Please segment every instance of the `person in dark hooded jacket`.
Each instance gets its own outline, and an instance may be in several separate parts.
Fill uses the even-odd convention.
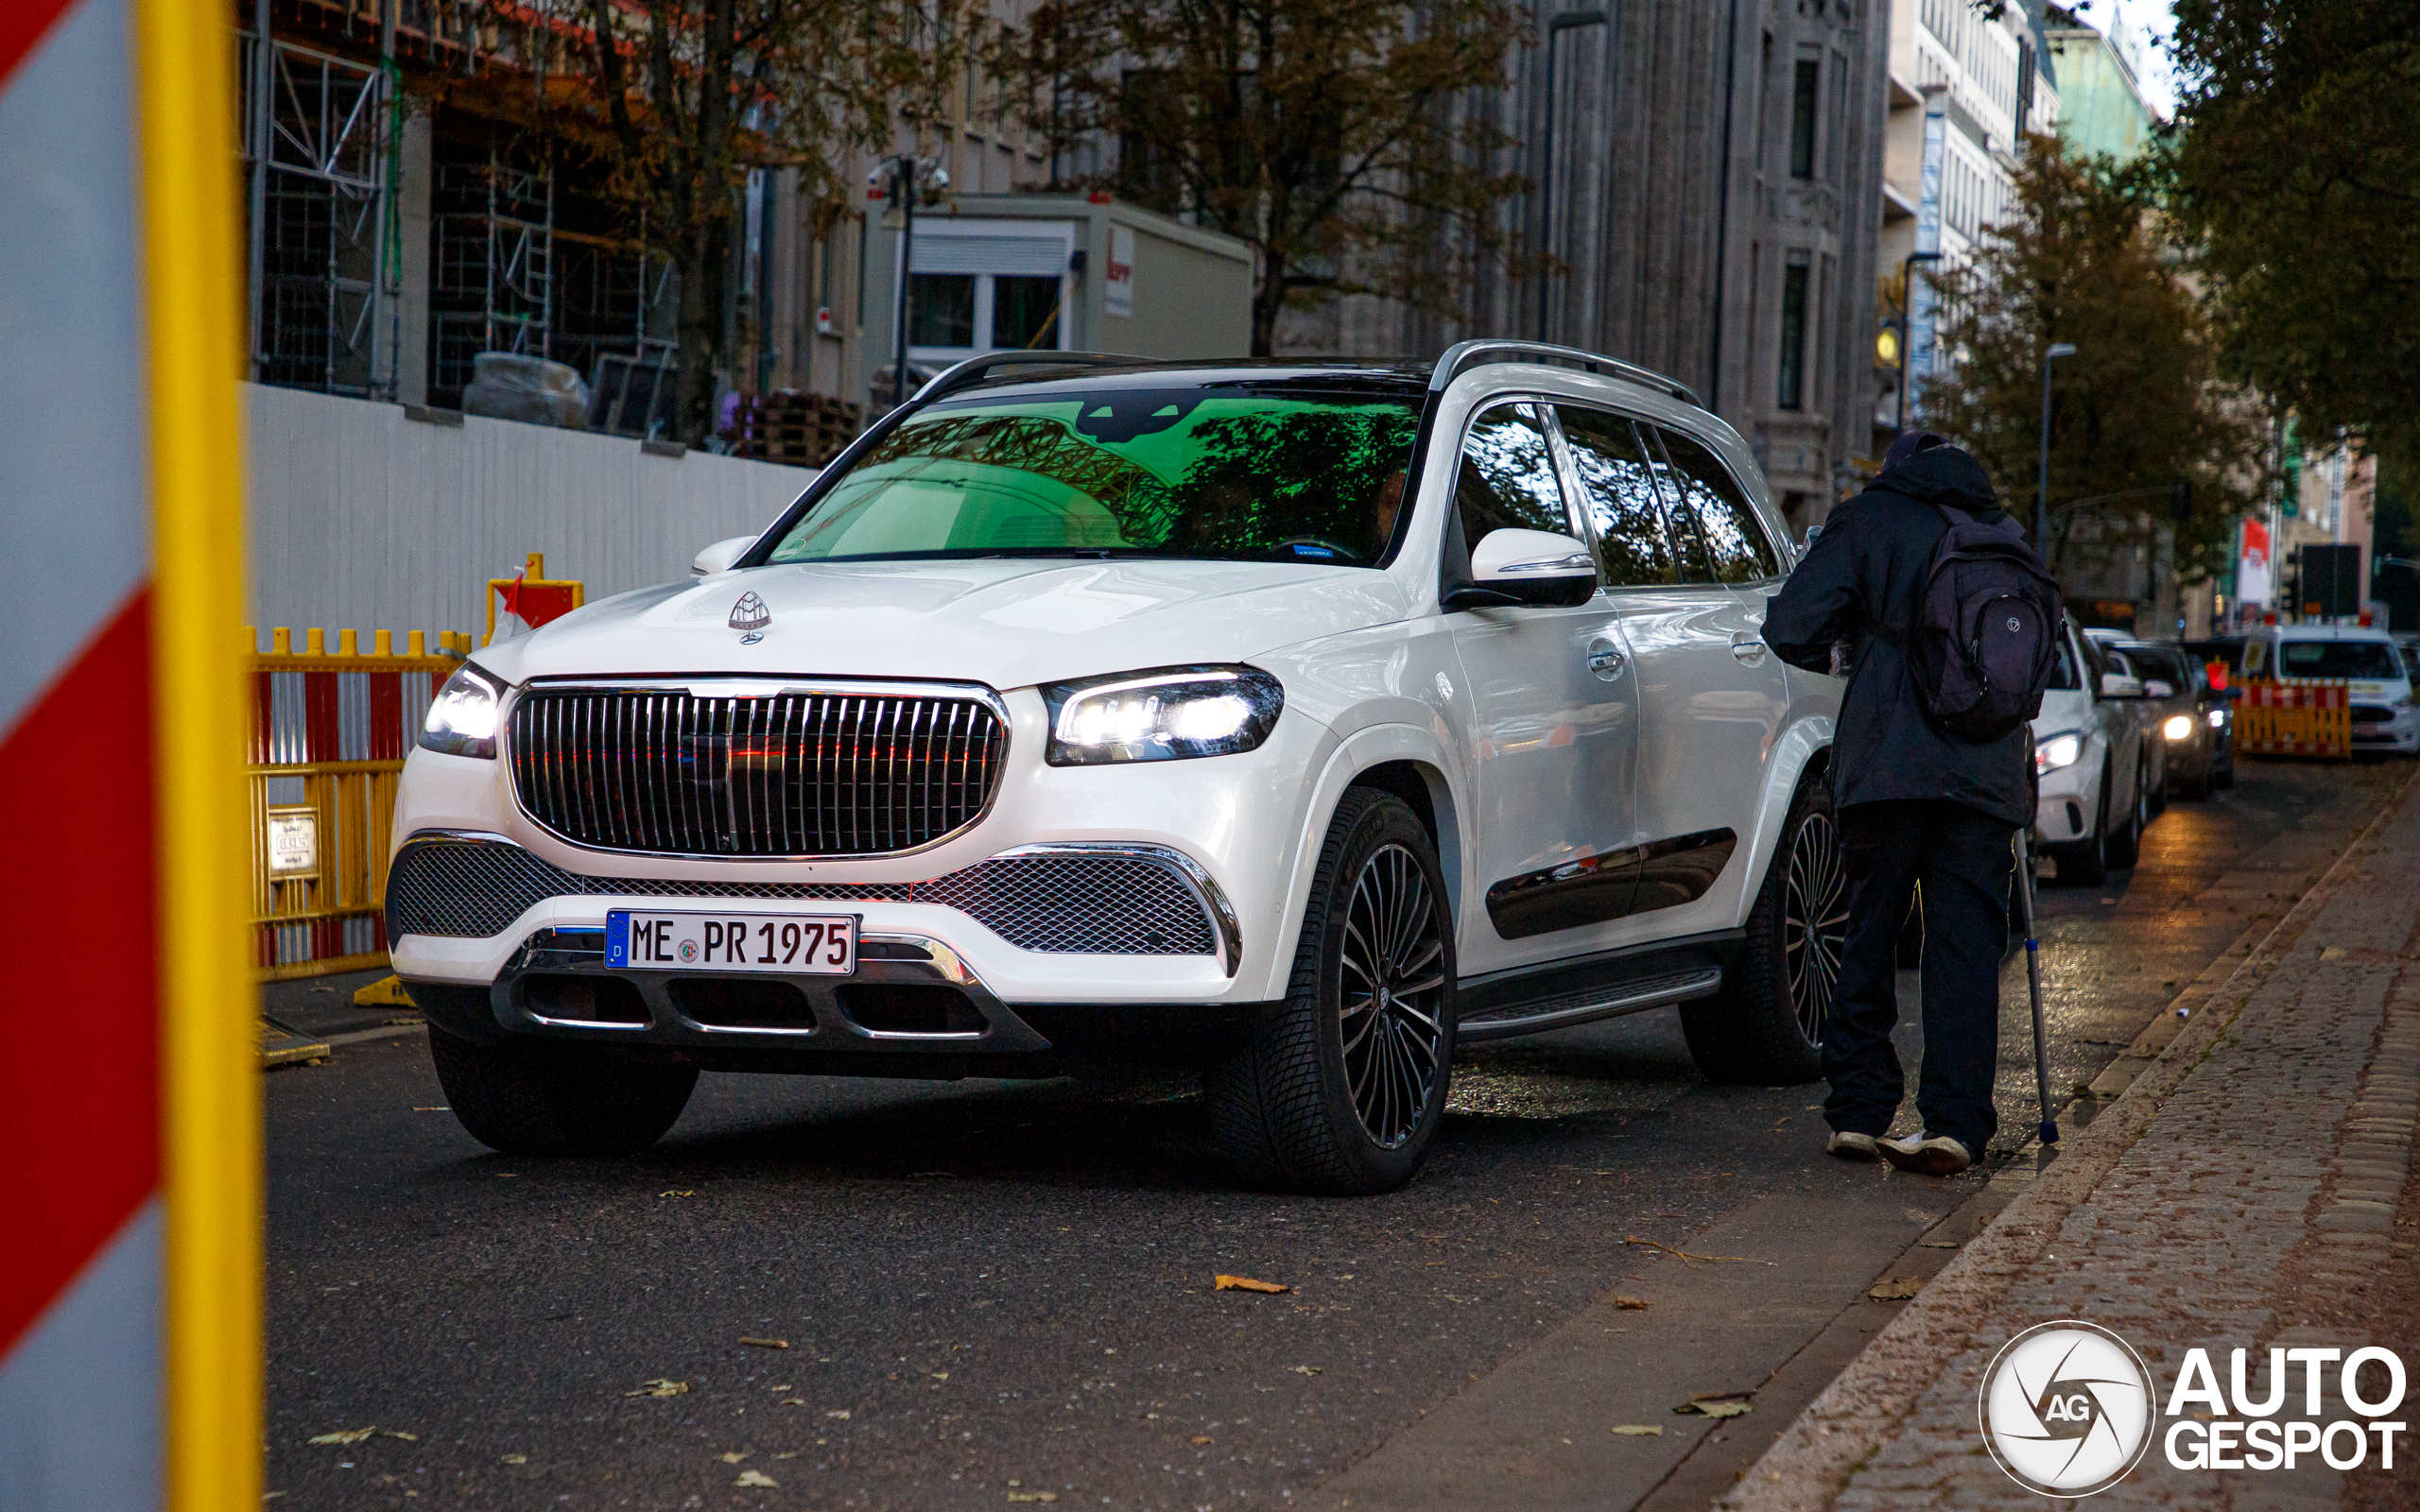
[[[1847,865],[1849,918],[1841,970],[1823,1048],[1831,1153],[1937,1175],[1955,1174],[1979,1155],[1997,1126],[1993,1093],[1998,1034],[1998,975],[2004,952],[2014,828],[2031,818],[2024,726],[1993,742],[1971,742],[1933,725],[1903,655],[1872,628],[1912,626],[1933,552],[1951,523],[1939,505],[1990,521],[2000,514],[1988,474],[1969,454],[1929,434],[1910,433],[1893,444],[1880,472],[1860,495],[1835,509],[1769,610],[1762,637],[1785,662],[1812,671],[1833,671],[1837,646],[1852,670],[1838,722],[1830,773]],[[1926,910],[1922,970],[1924,1052],[1917,1101],[1923,1130],[1900,1140],[1886,1140],[1906,1086],[1896,1051],[1895,948],[1919,879]]]

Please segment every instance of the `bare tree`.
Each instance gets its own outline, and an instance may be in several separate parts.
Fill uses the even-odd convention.
[[[989,48],[992,71],[1015,80],[1028,124],[1060,149],[1086,139],[1117,145],[1117,165],[1090,181],[1163,211],[1186,214],[1252,246],[1257,262],[1251,324],[1253,353],[1270,354],[1282,311],[1318,298],[1355,293],[1383,294],[1433,313],[1452,315],[1475,263],[1524,267],[1501,207],[1529,185],[1501,166],[1512,143],[1472,100],[1509,80],[1509,60],[1527,34],[1528,11],[1513,0],[1049,0]]]

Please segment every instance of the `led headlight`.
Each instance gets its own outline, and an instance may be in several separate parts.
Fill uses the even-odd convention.
[[[468,757],[493,759],[496,754],[495,735],[506,684],[493,675],[466,662],[448,679],[429,709],[418,744],[424,749]]]
[[[1284,705],[1283,686],[1270,675],[1249,666],[1188,666],[1135,672],[1043,687],[1052,727],[1045,760],[1058,766],[1213,756],[1253,750],[1265,741]]]
[[[2180,714],[2169,717],[2163,725],[2163,733],[2166,739],[2171,742],[2178,742],[2190,739],[2194,732],[2194,722],[2190,716]]]
[[[2035,753],[2036,773],[2045,773],[2073,765],[2081,759],[2083,747],[2083,736],[2077,732],[2063,732],[2038,743]]]

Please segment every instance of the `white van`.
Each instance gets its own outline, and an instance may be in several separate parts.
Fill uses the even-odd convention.
[[[2411,681],[2392,637],[2382,629],[2315,625],[2266,625],[2256,627],[2246,641],[2243,668],[2246,679],[2268,679],[2289,683],[2342,680],[2349,685],[2353,747],[2409,754],[2420,753],[2420,707],[2416,707]]]

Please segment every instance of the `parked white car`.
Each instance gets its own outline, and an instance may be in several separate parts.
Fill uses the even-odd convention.
[[[2410,754],[2420,752],[2420,707],[2415,707],[2413,686],[2394,637],[2382,629],[2314,624],[2256,626],[2247,638],[2244,663],[2246,677],[2286,682],[2345,681],[2350,704],[2353,747]]]
[[[2032,725],[2038,789],[2034,842],[2054,859],[2060,883],[2093,886],[2104,881],[2111,869],[2131,868],[2137,860],[2143,832],[2151,820],[2155,778],[2145,753],[2142,682],[2128,670],[2110,664],[2105,649],[2066,624],[2058,666]]]
[[[401,782],[388,903],[393,962],[423,1009],[451,1108],[477,1139],[514,1153],[641,1148],[677,1118],[700,1068],[924,1076],[1049,1074],[1079,1055],[1199,1066],[1220,1140],[1249,1177],[1314,1191],[1381,1191],[1409,1177],[1442,1115],[1456,1045],[1677,1005],[1694,1055],[1712,1077],[1786,1084],[1813,1079],[1846,916],[1825,773],[1840,683],[1785,668],[1757,633],[1792,553],[1741,439],[1671,381],[1591,354],[1520,343],[1464,343],[1429,369],[1335,363],[1173,365],[1059,354],[977,358],[944,374],[849,448],[764,535],[700,553],[700,579],[624,594],[475,654],[441,693]]]

